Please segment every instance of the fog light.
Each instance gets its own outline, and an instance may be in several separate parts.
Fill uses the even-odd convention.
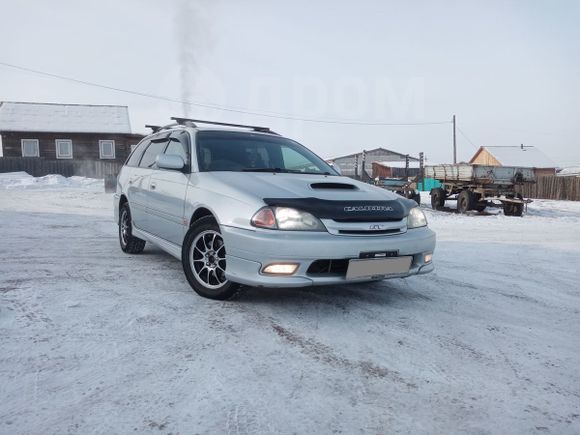
[[[431,253],[429,254],[424,254],[424,263],[430,263],[432,260],[433,254]]]
[[[295,273],[298,267],[298,264],[292,263],[276,263],[265,266],[262,270],[262,273],[268,274],[279,275],[291,275]]]

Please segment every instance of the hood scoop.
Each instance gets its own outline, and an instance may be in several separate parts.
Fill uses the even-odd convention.
[[[360,190],[354,185],[346,183],[326,182],[320,182],[318,183],[313,183],[309,186],[313,189],[317,189],[318,190],[322,189],[327,190],[325,189],[334,190]]]

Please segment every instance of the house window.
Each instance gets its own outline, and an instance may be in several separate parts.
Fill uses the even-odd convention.
[[[99,151],[100,159],[115,159],[115,141],[113,140],[99,140]]]
[[[21,142],[22,152],[22,156],[25,157],[39,157],[39,143],[38,139],[22,139]]]
[[[72,141],[67,139],[58,139],[55,141],[56,147],[56,159],[72,159],[73,157],[72,145]]]

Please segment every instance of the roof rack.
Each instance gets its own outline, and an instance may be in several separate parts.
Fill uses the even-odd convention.
[[[191,127],[196,127],[196,124],[207,124],[223,126],[242,128],[250,129],[255,131],[273,134],[278,134],[268,128],[259,126],[238,124],[203,120],[193,119],[178,117],[171,117],[171,119],[175,121],[180,125]]]
[[[152,133],[156,133],[160,131],[169,129],[177,127],[183,127],[184,125],[176,123],[172,123],[163,126],[151,125],[148,124],[144,127],[152,129]]]

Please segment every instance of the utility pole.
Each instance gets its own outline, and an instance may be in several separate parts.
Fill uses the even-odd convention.
[[[421,185],[421,190],[424,190],[424,154],[425,153],[421,152],[419,154],[419,165],[420,167],[419,178]]]
[[[456,164],[457,162],[457,156],[456,137],[456,117],[454,113],[452,120],[453,126],[453,163]]]

